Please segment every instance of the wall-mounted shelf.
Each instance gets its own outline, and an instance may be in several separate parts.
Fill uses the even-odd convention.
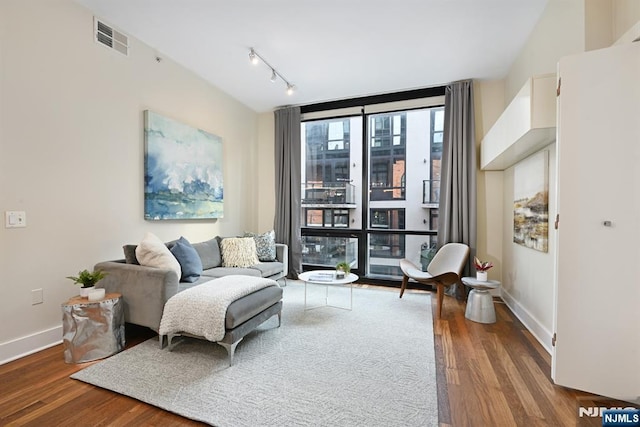
[[[530,77],[525,84],[482,140],[481,145],[481,170],[504,170],[522,160],[555,140],[556,136],[556,74]]]

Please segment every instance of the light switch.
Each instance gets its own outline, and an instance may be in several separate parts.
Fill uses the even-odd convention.
[[[26,211],[5,211],[5,228],[11,228],[26,227]]]

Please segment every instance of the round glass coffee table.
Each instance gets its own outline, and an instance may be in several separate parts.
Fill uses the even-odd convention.
[[[326,270],[316,270],[312,271],[304,272],[298,275],[299,280],[305,281],[304,311],[326,306],[348,310],[352,310],[353,304],[353,282],[358,281],[358,276],[352,273],[350,273],[342,278],[336,278],[336,271]],[[341,286],[344,285],[350,285],[350,302],[349,307],[331,305],[328,303],[329,297],[329,286]],[[325,305],[311,307],[307,307],[307,284],[325,285],[326,289],[325,296]]]
[[[493,289],[497,289],[501,283],[495,280],[481,281],[473,277],[464,277],[460,280],[467,286],[473,288],[467,296],[467,302],[465,314],[466,318],[473,321],[487,324],[496,322],[495,310],[492,296],[489,291]]]

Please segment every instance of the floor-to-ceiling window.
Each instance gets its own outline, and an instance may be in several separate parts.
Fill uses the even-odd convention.
[[[303,266],[305,270],[317,268],[333,268],[338,262],[347,261],[360,276],[383,279],[398,279],[401,275],[398,261],[406,256],[413,258],[419,253],[424,269],[435,252],[444,112],[442,105],[431,102],[431,106],[383,111],[367,112],[366,108],[361,108],[361,113],[336,117],[304,120],[301,126],[302,146],[302,218]]]
[[[349,230],[360,230],[360,196],[355,193],[359,187],[361,168],[354,165],[360,163],[362,124],[362,117],[346,117],[334,119],[303,122],[301,126],[302,138],[302,204],[301,211],[303,264],[308,266],[331,267],[341,261],[349,262],[354,269],[358,269],[358,250],[359,238]]]

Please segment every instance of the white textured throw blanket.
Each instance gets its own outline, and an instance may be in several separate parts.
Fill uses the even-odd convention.
[[[277,282],[271,279],[247,276],[232,276],[216,279],[211,281],[180,292],[169,299],[165,305],[159,329],[159,335],[177,334],[183,332],[203,337],[212,342],[220,341],[224,337],[226,312],[229,305],[236,300],[256,291],[271,286],[278,286]]]

